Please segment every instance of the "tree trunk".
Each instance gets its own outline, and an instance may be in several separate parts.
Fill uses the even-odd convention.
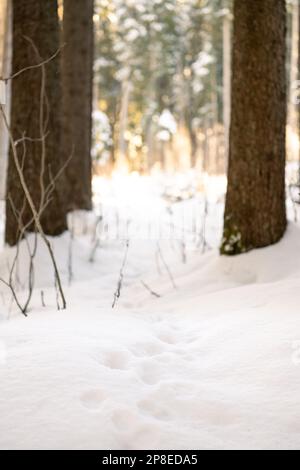
[[[3,46],[5,34],[6,12],[7,6],[7,0],[4,0],[0,1],[0,65],[0,71],[2,68],[3,54],[4,48]]]
[[[192,169],[196,169],[197,165],[198,149],[198,143],[197,132],[193,129],[193,125],[191,121],[192,120],[189,120],[188,125],[188,129],[190,141],[190,147],[191,151],[190,153],[191,167]]]
[[[45,66],[46,78],[45,94],[41,100],[42,78],[42,67],[37,68],[27,71],[13,80],[12,87],[11,130],[15,141],[25,136],[31,140],[26,140],[26,154],[24,158],[22,143],[17,148],[20,162],[23,162],[23,173],[36,209],[40,208],[43,187],[48,187],[61,168],[63,163],[60,152],[61,132],[61,115],[60,108],[61,98],[59,57],[56,57]],[[50,58],[59,48],[59,27],[56,0],[13,0],[13,59],[12,72],[16,73],[22,69]],[[22,224],[28,224],[32,219],[32,213],[25,199],[11,151],[8,166],[7,197],[12,199],[14,208],[11,203],[7,202],[6,209],[6,242],[12,245],[17,243],[20,231],[15,215],[14,209],[22,215]],[[58,179],[51,200],[41,218],[41,223],[45,234],[54,236],[59,235],[67,229],[66,216]],[[43,159],[43,143],[40,138],[45,135],[45,150]],[[32,223],[27,230],[34,231],[36,226]],[[41,110],[45,117],[41,118]]]
[[[298,32],[298,70],[297,79],[298,81],[297,88],[299,91],[300,79],[300,0],[298,0],[298,27],[299,25]],[[298,103],[298,141],[300,144],[300,103]],[[300,185],[300,146],[299,144],[298,151],[299,164],[298,175],[298,179]]]
[[[231,16],[229,10],[224,14],[223,21],[223,122],[224,126],[225,152],[225,161],[226,169],[228,166],[229,140],[230,119],[231,97]]]
[[[127,145],[126,134],[128,123],[128,117],[130,98],[132,87],[131,83],[129,79],[125,79],[122,84],[122,89],[120,110],[119,125],[119,137],[118,160],[118,164],[122,167],[127,166],[128,159],[127,158]]]
[[[3,9],[2,13],[3,15],[2,27],[3,27],[2,33],[1,62],[1,77],[9,77],[11,73],[12,49],[12,4],[11,0],[8,0],[2,3]],[[3,120],[0,120],[0,199],[5,201],[6,189],[6,181],[9,145],[9,140],[7,131],[4,124]],[[2,82],[2,88],[5,95],[5,108],[8,120],[10,122],[11,83],[9,81],[6,85]]]
[[[298,49],[299,27],[299,0],[293,0],[292,7],[292,20],[291,43],[290,71],[289,82],[289,91],[288,122],[291,128],[291,130],[296,131],[297,127],[297,106],[294,102],[295,84],[297,80],[298,76]]]
[[[93,76],[93,66],[94,44],[93,20],[94,4],[93,0],[64,0],[63,31],[63,41],[64,45],[62,69],[63,77],[63,142],[64,156],[66,161],[72,156],[66,170],[69,190],[66,195],[68,210],[91,210],[92,202],[91,175],[92,171],[91,154],[92,130]]]
[[[285,187],[285,137],[286,115],[286,80],[285,69],[286,47],[286,12],[284,0],[262,0],[256,1],[236,0],[234,8],[233,72],[232,83],[232,102],[228,183],[225,212],[224,236],[221,248],[221,253],[231,255],[241,253],[254,248],[264,247],[277,242],[282,238],[286,228]]]

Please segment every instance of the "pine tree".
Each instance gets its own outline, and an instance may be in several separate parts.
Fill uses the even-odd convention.
[[[286,228],[285,187],[285,137],[286,115],[286,78],[285,63],[286,9],[284,0],[262,0],[257,1],[236,0],[234,7],[233,74],[232,83],[232,102],[228,178],[228,185],[225,211],[224,234],[221,250],[223,254],[233,255],[255,248],[267,246],[281,240]]]
[[[60,70],[58,55],[45,66],[46,76],[45,96],[41,99],[42,81],[42,71],[40,67],[27,71],[13,80],[12,87],[11,126],[14,141],[27,137],[25,155],[23,145],[17,145],[19,162],[22,163],[24,176],[35,206],[39,210],[43,191],[42,187],[47,188],[61,169],[63,164],[61,153],[61,103]],[[56,0],[13,0],[13,73],[48,59],[59,50],[59,27]],[[16,218],[16,212],[21,215],[23,225],[29,224],[32,219],[32,213],[25,199],[13,158],[10,153],[8,168],[6,219],[6,242],[13,246],[18,240],[20,231],[19,224]],[[44,232],[48,235],[59,235],[67,229],[63,200],[60,189],[60,180],[58,180],[50,202],[42,213],[41,221]],[[27,228],[33,232],[36,228],[32,222]],[[45,143],[45,159],[42,158]],[[41,109],[44,116],[41,123]]]
[[[150,169],[157,160],[163,160],[162,135],[166,138],[167,132],[159,124],[160,117],[165,110],[171,113],[178,125],[181,136],[190,136],[190,143],[186,140],[187,148],[191,148],[191,162],[194,167],[199,156],[200,132],[222,122],[222,89],[223,81],[222,58],[222,29],[224,4],[223,0],[175,0],[157,1],[141,0],[137,2],[124,0],[97,0],[96,11],[99,15],[99,25],[96,31],[97,45],[97,65],[99,69],[99,104],[101,109],[108,117],[114,142],[119,142],[126,157],[139,160],[132,153],[132,148],[138,141],[141,150],[143,163],[142,168]],[[176,147],[176,140],[170,132],[169,142],[173,142],[173,154],[180,153]],[[108,139],[111,154],[115,154],[115,144]],[[139,164],[131,160],[131,166],[140,169]],[[107,156],[107,147],[102,147],[102,154]],[[120,137],[126,126],[126,139]],[[230,5],[232,0],[227,0],[226,4]],[[128,81],[130,85],[130,93],[128,93]],[[120,116],[124,119],[120,125]]]
[[[298,47],[298,76],[297,78],[300,85],[300,0],[297,1],[299,2],[298,9],[298,16],[299,14],[298,22],[299,28]],[[298,137],[300,143],[300,104],[298,104]],[[299,158],[299,185],[300,183],[300,145],[298,150],[299,154],[298,156]]]
[[[115,47],[117,34],[115,24],[115,22],[111,19],[116,17],[116,7],[114,2],[110,2],[99,0],[95,4],[98,17],[95,30],[95,54],[96,58],[95,63],[95,95],[94,95],[96,107],[101,113],[105,113],[108,119],[109,129],[108,135],[100,135],[94,147],[94,158],[110,163],[110,167],[115,164],[116,158],[116,137],[118,117],[119,98],[121,91],[121,86],[120,82],[117,78],[116,73],[119,68],[119,63]]]
[[[1,34],[3,35],[1,39],[1,58],[0,73],[2,77],[7,77],[11,75],[12,44],[12,4],[11,0],[6,0],[1,3],[1,13],[2,17],[1,26]],[[9,141],[7,131],[3,119],[0,119],[0,198],[4,201],[6,193],[6,187],[7,167],[8,157]],[[11,88],[11,84],[9,81],[5,87],[2,81],[2,93],[4,94],[5,108],[7,114],[8,122],[10,119],[9,112],[10,108]]]
[[[65,162],[71,157],[66,169],[67,188],[66,197],[68,210],[80,209],[85,210],[90,210],[92,206],[91,175],[92,106],[93,82],[93,57],[94,53],[93,24],[93,13],[94,9],[93,0],[77,0],[75,5],[73,0],[64,0],[63,31],[63,41],[65,45],[63,51],[62,71],[63,81],[63,145]]]

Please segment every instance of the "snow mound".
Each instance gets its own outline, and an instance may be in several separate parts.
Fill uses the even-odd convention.
[[[38,278],[39,285],[45,288],[46,308],[40,308],[39,292],[34,299],[34,310],[27,319],[16,316],[0,321],[0,449],[234,449],[298,449],[300,440],[299,404],[300,382],[300,291],[299,286],[300,260],[298,256],[300,245],[300,229],[291,223],[286,236],[278,245],[235,258],[220,258],[215,251],[204,254],[188,253],[187,262],[184,266],[170,247],[162,244],[162,249],[176,284],[175,290],[164,267],[157,268],[155,260],[156,244],[136,241],[130,247],[121,299],[116,309],[112,310],[111,305],[124,253],[124,244],[107,246],[99,251],[95,264],[88,263],[90,244],[83,238],[74,242],[74,281],[67,289],[68,311],[55,312],[49,275],[41,272]],[[69,243],[66,235],[57,241],[56,251],[66,264]],[[162,297],[151,295],[142,281]],[[6,268],[2,259],[1,270]]]

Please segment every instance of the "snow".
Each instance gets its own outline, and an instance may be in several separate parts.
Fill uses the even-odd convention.
[[[204,253],[193,244],[187,245],[186,264],[182,260],[179,241],[160,240],[160,249],[175,281],[175,289],[162,261],[157,262],[157,241],[131,239],[121,297],[115,309],[111,307],[125,251],[125,241],[102,239],[93,264],[89,262],[94,218],[78,214],[74,216],[75,237],[73,243],[73,282],[68,286],[68,256],[71,237],[67,234],[53,242],[65,285],[68,307],[67,311],[57,311],[52,284],[52,272],[48,265],[47,254],[39,244],[35,292],[30,314],[26,319],[9,307],[9,298],[3,287],[0,323],[0,449],[283,449],[299,449],[300,437],[299,415],[300,367],[300,263],[298,255],[300,248],[300,227],[290,222],[285,238],[277,245],[233,258],[220,258],[216,248]],[[216,247],[220,232],[221,212],[210,199],[207,234],[211,245]],[[107,187],[102,190],[108,205],[119,204],[116,188]],[[6,248],[1,254],[0,273],[7,276],[7,262],[14,254]],[[26,278],[26,249],[22,248],[19,278]],[[131,193],[120,209],[119,218],[123,218],[134,197]],[[143,197],[154,197],[145,180]],[[188,208],[194,199],[175,205],[174,214],[181,204]],[[40,289],[43,289],[46,307],[41,307]],[[142,283],[150,287],[159,297],[150,294]],[[158,195],[153,212],[154,218],[158,207]],[[126,184],[132,187],[135,177]]]
[[[171,112],[167,109],[165,109],[160,116],[158,122],[161,127],[167,130],[172,134],[175,134],[177,130],[177,124],[175,119]]]

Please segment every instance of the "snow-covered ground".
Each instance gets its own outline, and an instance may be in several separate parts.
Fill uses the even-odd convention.
[[[300,449],[300,226],[290,222],[286,237],[278,245],[234,258],[220,258],[216,248],[220,234],[222,206],[218,197],[208,197],[208,212],[205,232],[200,222],[193,231],[187,230],[187,244],[172,240],[139,239],[133,236],[130,241],[121,296],[114,310],[112,304],[126,250],[125,240],[111,240],[108,227],[99,229],[101,241],[93,261],[89,261],[93,248],[92,236],[94,220],[86,220],[86,234],[82,235],[81,217],[72,220],[75,236],[71,246],[68,234],[55,241],[54,246],[64,280],[68,305],[67,311],[57,311],[51,271],[46,253],[39,244],[35,292],[28,319],[23,318],[11,304],[5,287],[1,287],[0,345],[0,449],[160,449]],[[129,195],[137,212],[140,204],[148,218],[157,219],[159,210],[167,211],[167,220],[162,214],[162,224],[178,225],[182,214],[181,209],[203,211],[205,205],[200,197],[169,206],[170,190],[160,208],[144,179],[137,193]],[[132,226],[139,215],[135,213],[128,217],[129,202],[123,202],[128,188],[119,199],[115,223],[120,225],[127,216]],[[0,257],[0,274],[5,277],[13,253],[6,249]],[[23,245],[18,268],[19,285],[26,277],[26,249]],[[148,206],[141,202],[139,195],[148,193]],[[68,283],[71,251],[72,255],[72,282]],[[107,187],[103,201],[108,201],[113,192]],[[209,251],[203,241],[204,231],[209,246],[215,247]],[[103,206],[99,213],[105,214],[107,209]],[[42,307],[41,290],[46,307]],[[119,181],[117,193],[123,190]],[[108,206],[114,205],[111,198]]]

